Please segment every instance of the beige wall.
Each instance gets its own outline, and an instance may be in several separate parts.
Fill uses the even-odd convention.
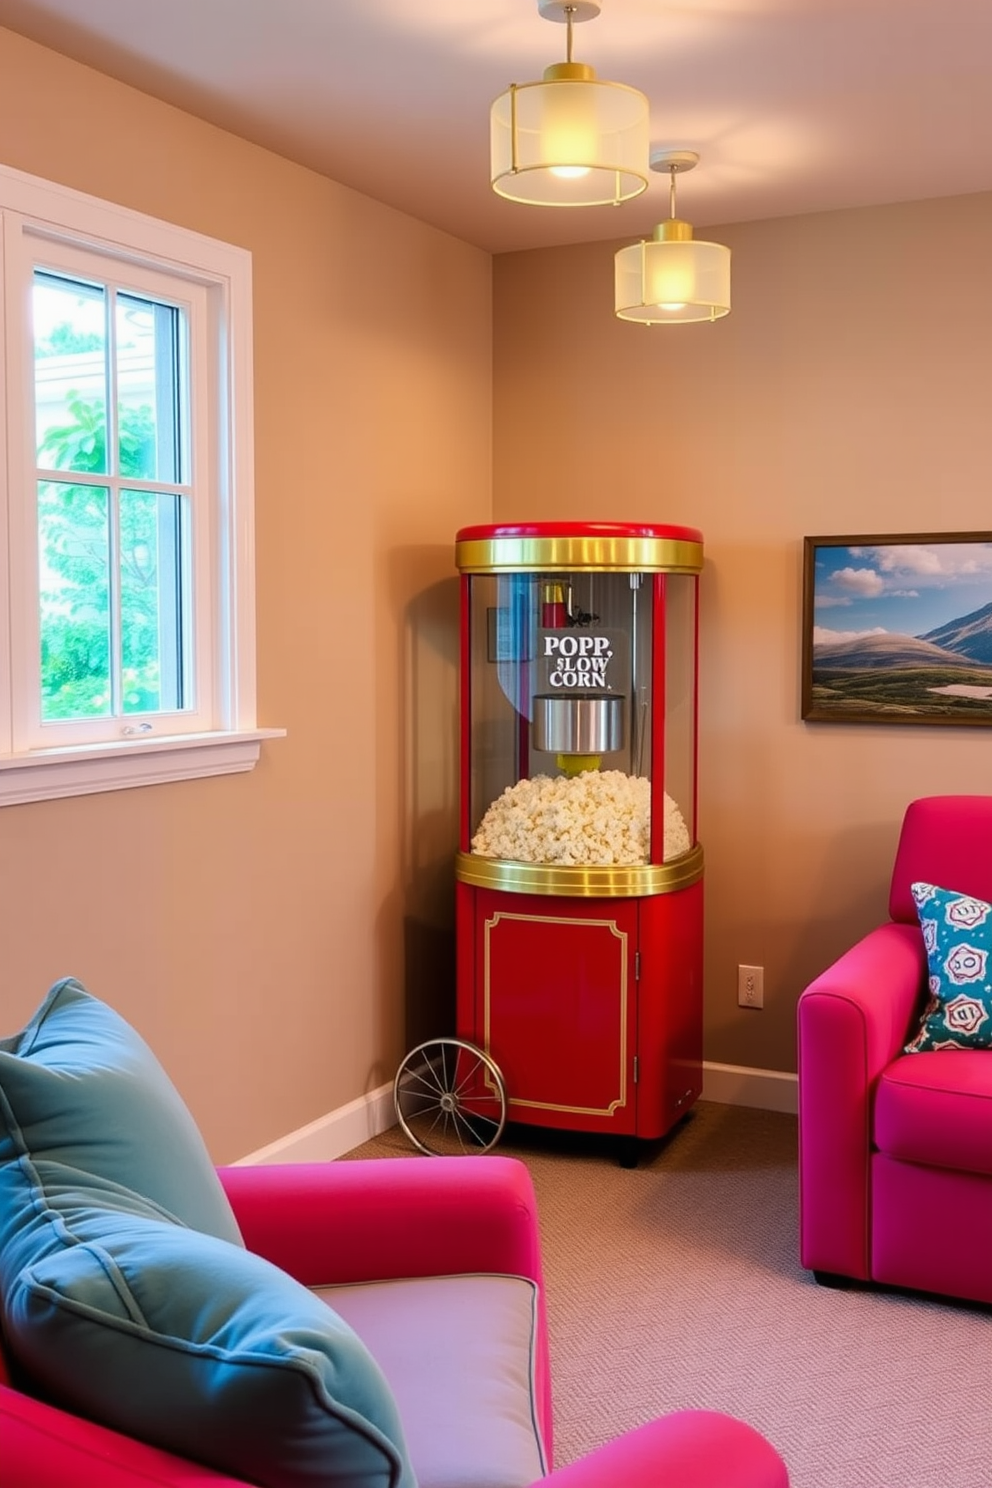
[[[289,729],[252,774],[9,808],[0,813],[0,1033],[14,1032],[57,976],[73,973],[122,1011],[150,1040],[190,1104],[218,1161],[236,1158],[390,1079],[406,1039],[405,984],[416,993],[450,957],[457,617],[452,536],[459,525],[489,519],[491,451],[490,259],[488,255],[21,39],[0,30],[0,161],[244,246],[254,257],[259,722]]]
[[[992,790],[992,733],[984,729],[803,724],[799,718],[802,536],[992,530],[992,194],[945,201],[862,209],[711,230],[734,249],[734,313],[719,323],[648,329],[614,320],[612,310],[612,243],[499,256],[494,271],[494,519],[677,521],[703,529],[706,559],[701,585],[700,836],[706,852],[706,1058],[728,1063],[794,1070],[794,1008],[800,988],[837,953],[884,915],[893,847],[906,801],[922,794]],[[737,1009],[737,963],[765,966],[765,1011]]]
[[[495,261],[495,364],[491,370],[489,256],[1,30],[0,161],[246,246],[254,253],[260,722],[289,728],[253,774],[5,809],[0,816],[0,1032],[13,1032],[56,976],[73,972],[122,1010],[152,1042],[190,1103],[218,1161],[240,1156],[388,1080],[401,1051],[439,1015],[432,1002],[448,985],[456,776],[456,598],[451,537],[460,524],[514,517],[683,521],[703,528],[700,822],[707,862],[707,1058],[793,1069],[793,1007],[803,982],[884,912],[887,870],[903,805],[918,793],[992,789],[992,735],[982,730],[803,725],[798,718],[801,536],[992,528],[992,196],[736,226],[714,234],[734,247],[734,314],[721,324],[646,331],[612,319],[612,244],[502,256]],[[737,1010],[736,963],[766,966],[766,1011]]]

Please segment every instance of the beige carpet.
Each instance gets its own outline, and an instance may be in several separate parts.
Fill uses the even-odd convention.
[[[635,1170],[620,1169],[612,1150],[593,1140],[518,1129],[500,1143],[499,1153],[522,1157],[532,1173],[540,1206],[555,1383],[556,1459],[560,1465],[656,1414],[687,1406],[720,1409],[752,1422],[777,1446],[789,1465],[793,1488],[989,1488],[992,1483],[992,1312],[893,1294],[823,1290],[797,1264],[796,1118],[701,1102],[670,1141]],[[397,1128],[349,1156],[410,1154],[410,1147]]]

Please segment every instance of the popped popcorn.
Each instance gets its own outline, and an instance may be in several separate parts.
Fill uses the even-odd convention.
[[[471,851],[481,856],[554,865],[597,866],[646,864],[649,860],[651,781],[615,770],[585,771],[572,777],[535,776],[510,786],[489,806],[471,843]],[[666,861],[690,850],[689,832],[677,803],[666,793],[664,797],[664,855]]]

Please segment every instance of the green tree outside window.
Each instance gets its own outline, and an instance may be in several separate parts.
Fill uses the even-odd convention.
[[[47,720],[102,716],[111,713],[110,493],[107,487],[49,480],[40,482],[38,502],[39,539],[41,554],[41,653],[43,717]],[[119,546],[122,676],[122,709],[126,714],[160,710],[158,521],[160,501],[176,499],[147,492],[120,493]],[[71,391],[66,402],[72,421],[47,430],[38,450],[39,461],[48,468],[97,475],[108,471],[104,407]],[[118,433],[120,477],[144,478],[153,467],[155,428],[151,407],[121,407]],[[68,350],[63,338],[51,352]]]

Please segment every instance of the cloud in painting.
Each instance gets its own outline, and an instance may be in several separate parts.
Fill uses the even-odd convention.
[[[932,546],[903,544],[888,547],[882,546],[864,550],[864,554],[885,574],[952,580],[992,574],[992,544],[984,543],[961,544],[950,543]]]
[[[874,569],[847,567],[836,571],[832,577],[833,583],[845,590],[862,598],[876,597],[885,591],[885,581]]]

